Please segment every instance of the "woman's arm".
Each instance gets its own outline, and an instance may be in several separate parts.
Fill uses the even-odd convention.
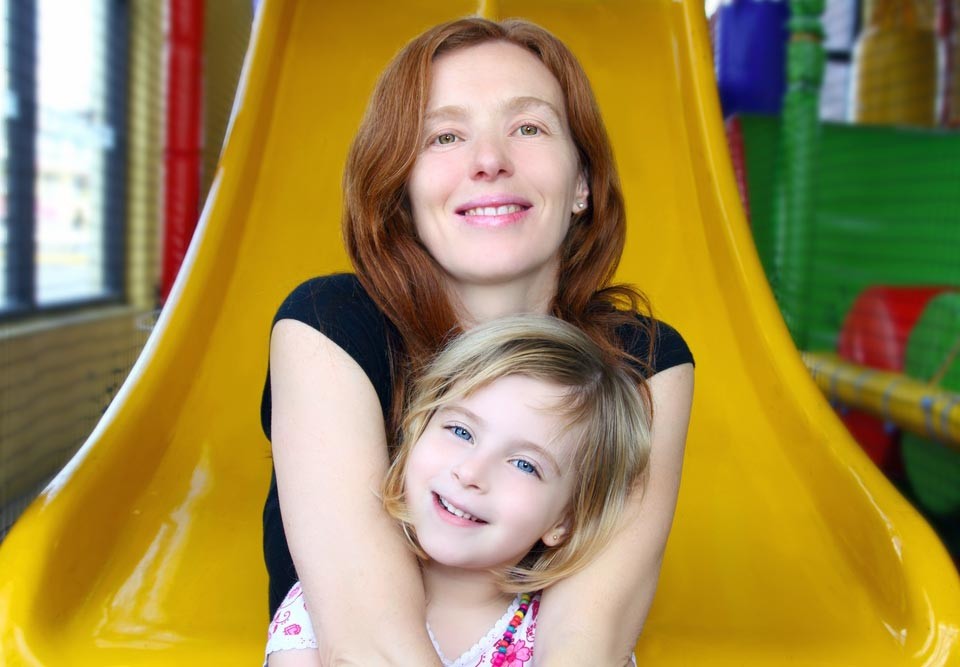
[[[536,667],[628,664],[633,648],[642,629],[655,592],[666,542],[672,523],[679,487],[685,442],[693,394],[693,364],[684,364],[656,374],[649,381],[654,406],[653,435],[649,478],[644,495],[634,494],[621,521],[621,528],[601,555],[582,571],[548,589],[543,596],[538,621]]]
[[[274,463],[286,536],[318,638],[323,665],[395,665],[440,666],[426,631],[424,594],[418,566],[395,522],[383,510],[378,495],[388,464],[383,415],[374,387],[362,369],[345,351],[313,328],[294,320],[280,320],[274,328],[271,340],[272,441]]]

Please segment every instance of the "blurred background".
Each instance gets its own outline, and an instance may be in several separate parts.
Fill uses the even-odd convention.
[[[960,553],[960,443],[951,441],[945,423],[960,394],[960,0],[711,0],[706,5],[730,157],[763,267],[799,351],[828,399],[869,456],[930,521],[956,559]],[[0,0],[0,91],[5,129],[0,142],[0,536],[88,437],[140,353],[188,247],[222,148],[256,9],[251,0]]]

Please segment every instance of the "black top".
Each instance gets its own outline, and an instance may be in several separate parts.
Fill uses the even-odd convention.
[[[378,396],[386,420],[392,401],[392,387],[387,338],[390,325],[353,274],[337,274],[311,279],[296,287],[284,301],[274,317],[273,324],[285,318],[302,322],[322,333],[345,351],[359,364],[370,380]],[[263,512],[263,544],[265,561],[269,576],[269,602],[271,617],[298,578],[287,545],[281,518],[276,480],[274,472]],[[663,322],[655,321],[655,347],[652,365],[655,373],[693,360],[691,352],[679,332]],[[624,345],[635,357],[646,359],[649,348],[649,338],[644,327],[622,327],[618,332]],[[268,369],[261,407],[262,428],[268,439],[271,435],[271,399],[270,378]]]

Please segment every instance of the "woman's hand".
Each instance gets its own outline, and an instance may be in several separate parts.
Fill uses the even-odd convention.
[[[538,619],[535,667],[558,667],[590,665],[627,665],[642,629],[655,592],[666,542],[672,524],[679,488],[686,435],[693,395],[693,364],[684,364],[656,374],[649,381],[654,409],[649,477],[644,494],[634,494],[621,521],[621,527],[606,549],[583,570],[545,591]]]
[[[388,465],[383,415],[374,387],[360,367],[345,351],[313,328],[295,320],[281,320],[275,325],[271,340],[272,437],[274,462],[285,532],[322,652],[323,665],[437,666],[441,665],[425,629],[425,604],[422,582],[417,563],[395,522],[382,508],[378,493]]]

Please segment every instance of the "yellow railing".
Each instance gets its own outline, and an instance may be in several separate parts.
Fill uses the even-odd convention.
[[[888,420],[903,429],[941,441],[960,452],[960,395],[898,373],[877,370],[846,361],[831,353],[805,352],[802,356],[815,381],[828,398],[871,413]]]

